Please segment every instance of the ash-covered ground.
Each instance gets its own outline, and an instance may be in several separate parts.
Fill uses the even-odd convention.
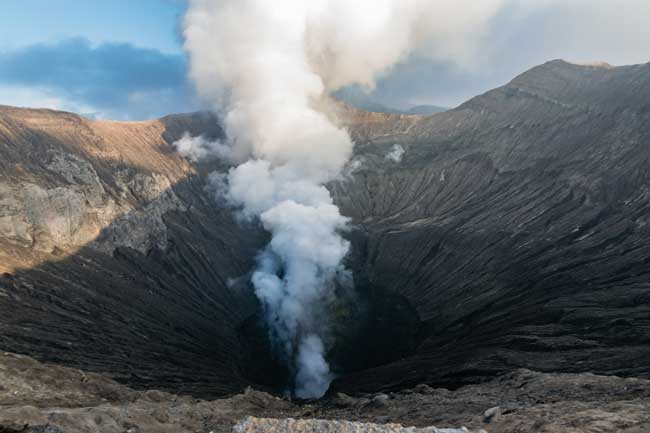
[[[234,425],[249,416],[264,418],[324,419],[421,427],[457,428],[498,433],[642,433],[650,431],[650,381],[588,374],[544,374],[521,369],[481,384],[468,385],[455,390],[433,388],[423,384],[399,392],[350,395],[334,392],[317,401],[293,401],[249,388],[242,393],[227,398],[208,400],[176,395],[156,390],[135,390],[115,382],[104,375],[58,366],[40,363],[26,356],[4,353],[0,357],[0,433],[30,432],[65,433],[90,432],[187,433],[231,432]],[[286,425],[281,423],[261,426],[276,427]],[[296,426],[306,428],[309,423]]]

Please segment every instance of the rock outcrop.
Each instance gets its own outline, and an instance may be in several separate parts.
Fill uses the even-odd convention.
[[[319,420],[315,419],[297,420],[289,418],[281,419],[275,419],[248,417],[233,427],[233,433],[471,433],[466,429],[440,429],[433,427],[418,428],[412,427],[404,427],[398,424],[378,424],[353,422],[333,420]]]

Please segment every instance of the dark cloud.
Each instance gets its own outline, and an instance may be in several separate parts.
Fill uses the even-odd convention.
[[[183,55],[167,54],[154,49],[141,48],[125,43],[106,43],[94,46],[88,40],[77,38],[64,40],[53,44],[38,44],[8,52],[0,52],[0,82],[5,86],[19,86],[41,89],[49,95],[60,98],[73,105],[89,107],[99,111],[105,117],[120,119],[139,119],[155,117],[173,112],[186,111],[194,108],[191,88],[186,80],[187,60]]]
[[[380,104],[401,109],[407,109],[413,106],[425,104],[432,104],[450,107],[457,105],[459,101],[465,100],[485,90],[486,86],[496,83],[487,76],[481,76],[479,80],[473,72],[461,69],[451,63],[445,62],[436,62],[420,57],[413,57],[407,61],[397,65],[388,76],[377,81],[376,88],[368,96]]]

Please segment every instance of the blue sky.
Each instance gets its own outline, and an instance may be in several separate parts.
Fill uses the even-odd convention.
[[[105,118],[134,120],[159,117],[166,114],[192,111],[202,108],[187,78],[187,57],[183,51],[179,25],[187,0],[0,0],[0,104],[52,108],[94,115]],[[552,59],[561,58],[573,61],[605,61],[616,65],[649,62],[650,55],[650,0],[503,0],[506,6],[492,22],[483,38],[473,66],[461,68],[453,64],[437,62],[420,57],[413,57],[392,69],[390,73],[380,79],[370,98],[387,106],[401,108],[422,104],[454,106],[475,95],[505,83],[528,68]]]
[[[182,0],[1,0],[0,5],[0,104],[45,107],[79,112],[115,119],[139,119],[157,117],[173,112],[189,111],[200,108],[186,78],[187,60],[183,52],[178,23],[186,6]]]
[[[184,2],[172,0],[1,0],[0,5],[0,48],[11,49],[42,42],[62,40],[66,38],[83,37],[94,43],[111,42],[128,42],[137,46],[158,49],[167,53],[180,53],[182,42],[177,30],[177,22],[184,9]]]

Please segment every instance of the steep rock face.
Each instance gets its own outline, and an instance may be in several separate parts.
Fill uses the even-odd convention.
[[[355,249],[366,251],[357,267],[366,271],[370,286],[402,295],[416,310],[420,319],[419,342],[411,355],[392,364],[339,378],[337,387],[360,390],[396,387],[424,381],[452,385],[475,380],[517,366],[546,371],[595,371],[600,373],[650,376],[650,285],[649,281],[650,233],[648,229],[650,186],[650,65],[615,68],[579,66],[555,60],[526,72],[505,86],[472,99],[455,110],[427,117],[385,116],[374,129],[363,114],[352,120],[357,146],[357,171],[348,179],[333,186],[343,210],[361,224],[366,235]],[[395,142],[406,149],[400,164],[384,159]]]
[[[344,213],[353,218],[351,265],[359,288],[372,302],[373,325],[344,344],[365,360],[350,362],[333,387],[352,392],[404,387],[420,383],[455,385],[482,379],[520,366],[543,371],[586,371],[650,377],[650,303],[649,264],[650,65],[614,68],[575,65],[555,60],[528,71],[505,86],[475,98],[453,110],[428,116],[366,113],[344,108],[337,115],[348,126],[356,142],[355,155],[342,179],[329,185]],[[158,386],[182,392],[224,394],[273,374],[259,367],[273,365],[256,331],[257,304],[244,278],[266,236],[259,229],[235,223],[231,211],[215,203],[205,187],[207,172],[228,168],[216,161],[192,165],[175,154],[172,144],[184,132],[221,136],[217,120],[202,114],[171,116],[155,121],[127,123],[91,121],[66,113],[0,107],[0,298],[0,348],[88,370],[105,371],[132,385]],[[405,150],[401,158],[386,158],[397,145]],[[387,347],[399,348],[398,353],[385,354]]]
[[[216,208],[205,190],[204,171],[215,167],[192,166],[176,154],[171,143],[185,131],[198,131],[210,135],[221,135],[216,119],[206,115],[176,116],[155,121],[127,123],[92,121],[68,113],[0,107],[0,346],[3,350],[29,354],[45,360],[97,371],[106,371],[131,384],[172,388],[178,391],[211,394],[232,392],[249,383],[242,369],[246,353],[236,328],[257,308],[252,294],[226,279],[246,274],[262,238],[259,233],[236,224],[228,210]]]

